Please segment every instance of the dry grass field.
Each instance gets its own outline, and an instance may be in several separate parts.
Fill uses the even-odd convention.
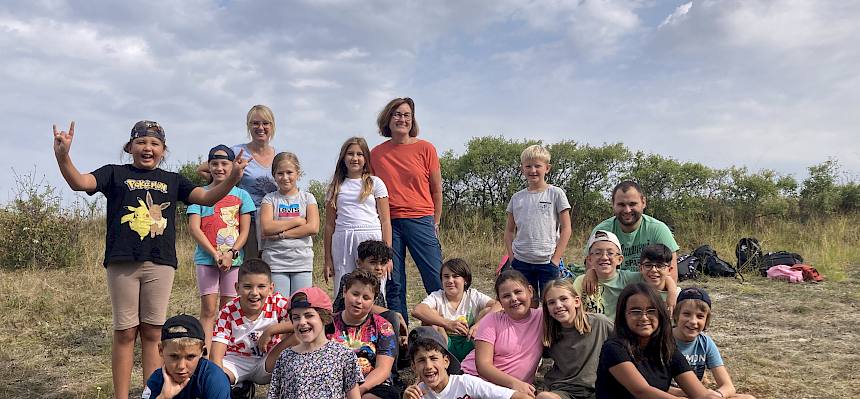
[[[749,275],[744,283],[734,279],[704,279],[694,282],[709,290],[714,298],[715,318],[710,331],[722,351],[739,391],[753,394],[760,398],[829,398],[860,397],[860,386],[854,382],[860,371],[860,332],[851,324],[860,314],[860,217],[853,216],[806,224],[787,223],[778,227],[752,229],[733,226],[691,226],[679,240],[683,248],[689,249],[703,243],[713,244],[724,259],[733,261],[734,242],[743,235],[759,236],[767,250],[789,249],[801,253],[828,278],[824,283],[792,285]],[[79,267],[60,270],[0,270],[0,398],[111,398],[110,355],[111,319],[104,272],[100,263],[103,246],[103,228],[95,222],[83,239],[84,257]],[[460,228],[443,232],[443,246],[446,257],[463,257],[472,265],[475,275],[475,286],[488,294],[492,289],[492,274],[501,250],[500,238],[479,229]],[[170,305],[170,314],[182,312],[197,314],[199,305],[191,262],[193,243],[186,238],[177,243],[181,266],[177,274]],[[587,232],[578,231],[568,251],[568,261],[581,262],[581,246]],[[409,290],[409,304],[415,304],[423,298],[423,291],[416,277]],[[133,376],[133,386],[143,387],[139,366]],[[418,276],[413,268],[410,276]]]

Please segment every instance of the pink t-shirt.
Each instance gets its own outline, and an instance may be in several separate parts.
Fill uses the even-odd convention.
[[[391,218],[415,218],[434,215],[435,209],[430,188],[430,177],[432,172],[441,169],[436,148],[430,143],[420,139],[410,144],[396,144],[389,140],[378,145],[371,150],[371,164],[374,174],[381,178],[388,190],[390,212]]]
[[[515,321],[503,312],[492,313],[485,316],[480,322],[475,340],[485,341],[494,345],[494,352],[493,363],[496,368],[505,373],[524,382],[533,383],[535,375],[542,353],[543,316],[542,309],[530,309],[530,314],[527,318]],[[471,375],[480,376],[477,371],[475,360],[475,352],[473,349],[466,357],[461,364],[463,371]]]

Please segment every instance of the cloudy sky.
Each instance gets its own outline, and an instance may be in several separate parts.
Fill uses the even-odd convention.
[[[263,103],[273,107],[278,125],[275,146],[298,153],[310,178],[324,179],[332,172],[339,145],[350,135],[364,135],[372,145],[382,141],[375,131],[375,116],[391,97],[414,97],[423,136],[442,150],[462,151],[469,137],[485,135],[541,139],[550,142],[567,139],[594,144],[622,142],[632,148],[714,166],[745,165],[754,170],[769,168],[803,177],[806,166],[834,157],[854,177],[860,170],[860,44],[860,2],[841,1],[671,0],[633,0],[353,1],[331,0],[281,1],[95,1],[29,0],[3,2],[0,8],[0,137],[11,145],[0,159],[0,203],[8,199],[14,185],[13,169],[19,174],[34,170],[71,197],[56,168],[51,148],[51,123],[67,128],[70,119],[78,123],[71,156],[82,171],[121,161],[121,149],[135,120],[156,119],[166,128],[170,164],[201,157],[213,144],[245,142],[244,116],[251,104]]]

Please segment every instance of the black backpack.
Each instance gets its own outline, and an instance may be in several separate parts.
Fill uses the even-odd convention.
[[[735,252],[737,259],[736,269],[740,272],[760,269],[762,265],[763,253],[758,240],[752,237],[746,237],[739,240],[736,246]]]
[[[791,266],[804,263],[804,261],[801,255],[796,253],[792,253],[785,251],[771,252],[763,256],[759,272],[763,277],[767,277],[767,270],[771,267],[778,265],[786,265]]]
[[[734,277],[738,275],[737,271],[727,262],[721,259],[717,256],[717,252],[708,245],[703,245],[694,250],[691,256],[698,258],[698,269],[709,276],[722,277]]]
[[[690,254],[679,257],[677,264],[678,275],[679,281],[692,280],[698,279],[698,273],[696,269],[698,262],[698,258],[697,258],[691,254]]]

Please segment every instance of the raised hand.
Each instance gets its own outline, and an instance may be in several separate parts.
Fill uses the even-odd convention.
[[[251,160],[253,160],[253,156],[248,159],[243,158],[244,153],[244,149],[240,149],[240,152],[236,156],[233,165],[233,169],[231,173],[231,177],[235,179],[235,181],[239,181],[244,173],[244,170],[248,165]]]
[[[53,126],[53,133],[54,137],[53,148],[56,156],[61,156],[66,155],[69,153],[73,138],[74,134],[75,122],[71,120],[70,126],[68,131],[59,131],[55,123]]]

